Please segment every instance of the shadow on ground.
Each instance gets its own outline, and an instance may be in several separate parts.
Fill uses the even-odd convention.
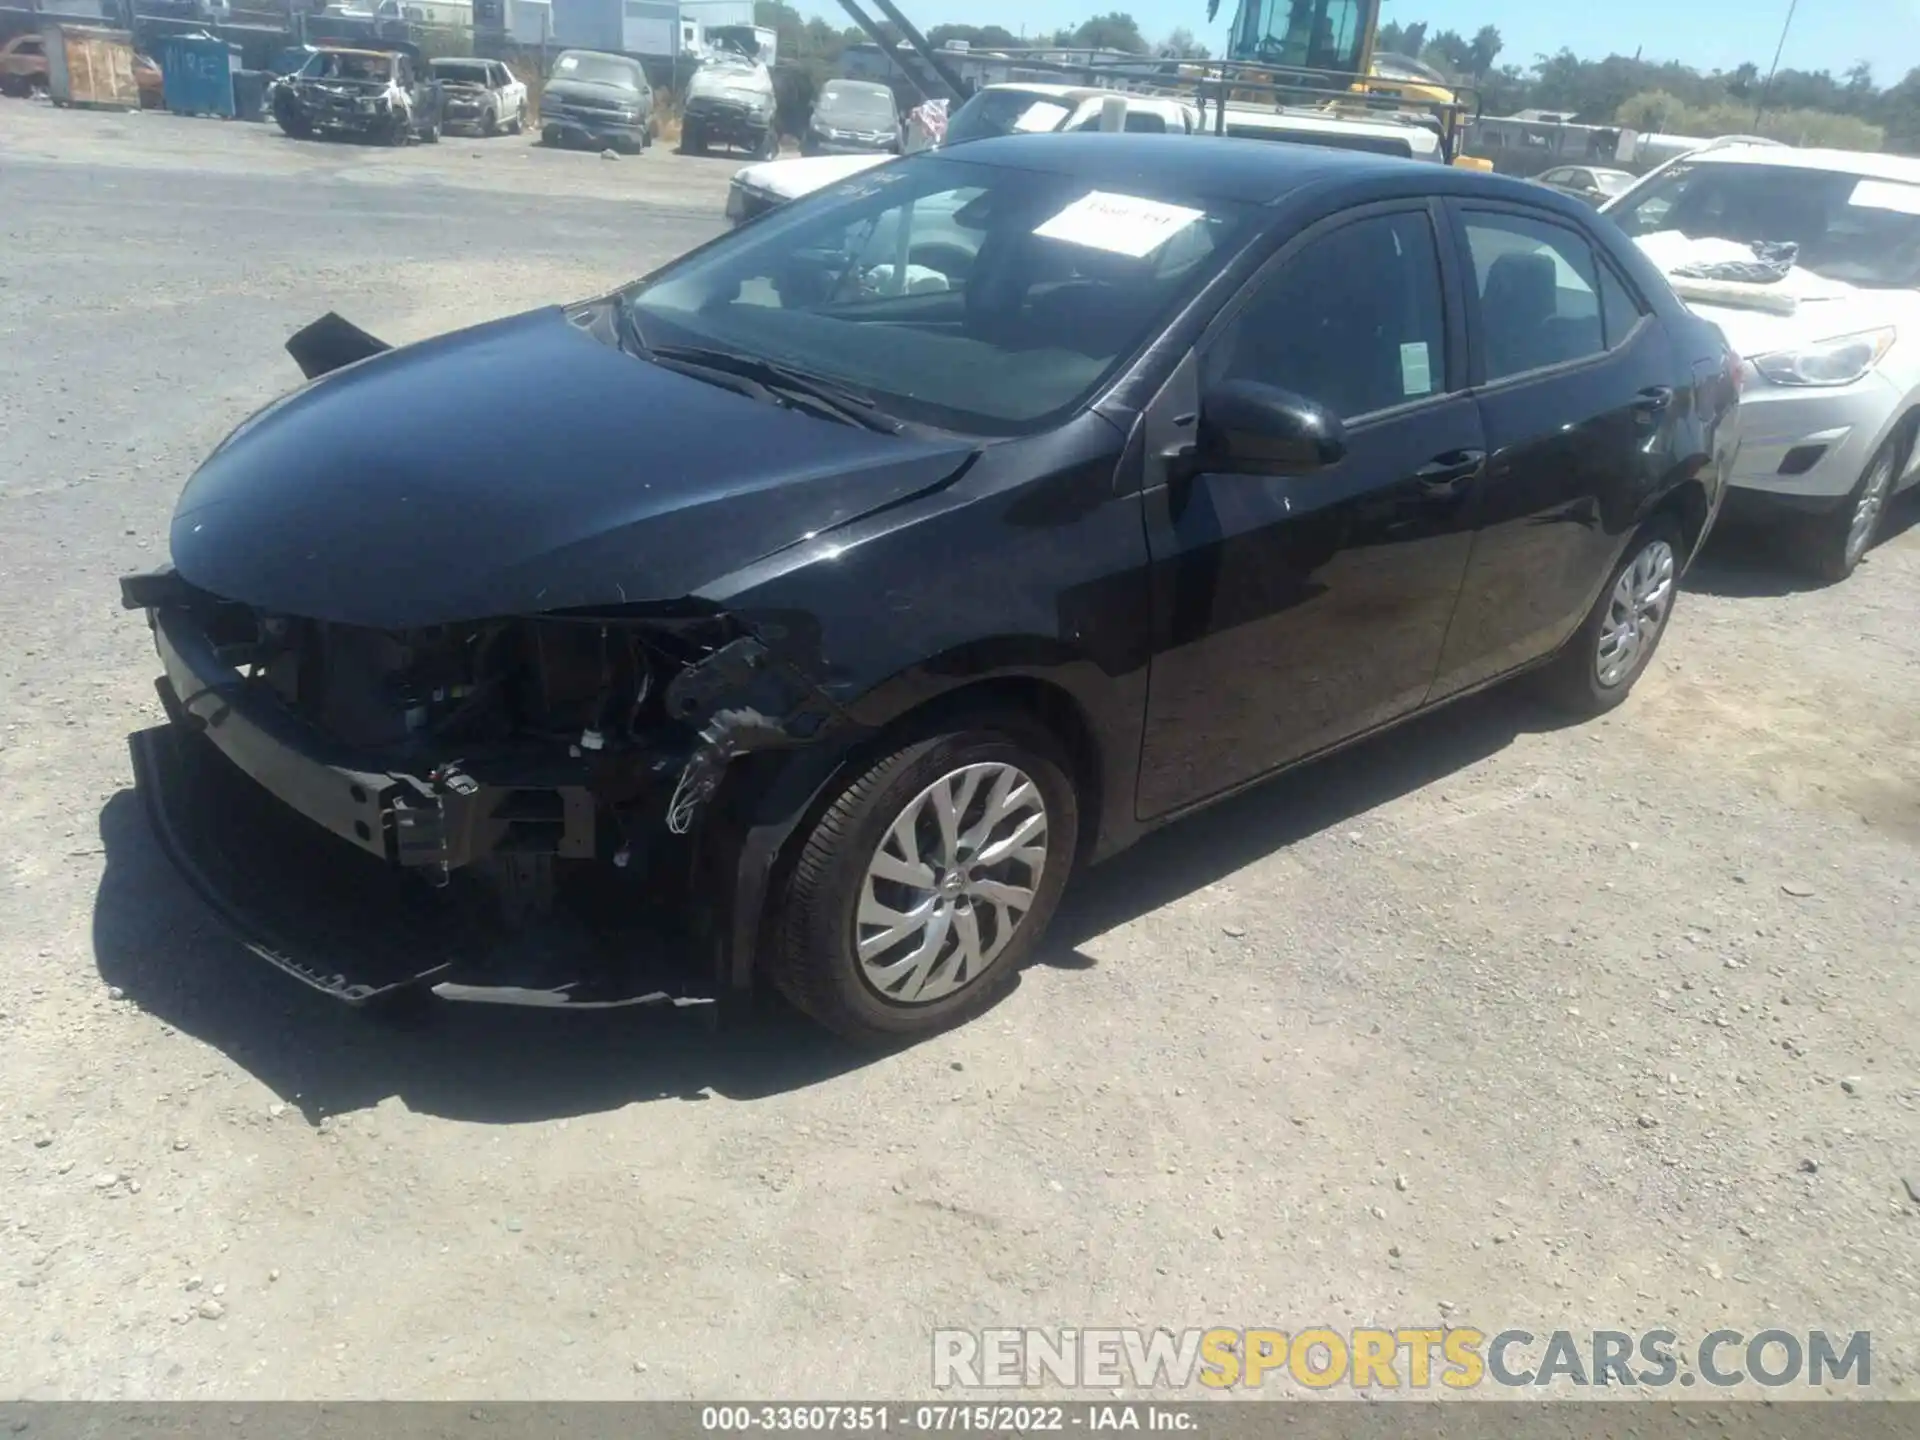
[[[782,1009],[744,1016],[716,1036],[708,1007],[558,1013],[500,1006],[439,1003],[397,1017],[357,1010],[314,993],[245,952],[181,880],[155,840],[139,798],[130,788],[111,797],[98,817],[106,867],[96,899],[92,926],[95,960],[101,977],[155,1017],[217,1048],[313,1120],[399,1097],[413,1110],[476,1122],[512,1123],[609,1110],[638,1101],[756,1098],[800,1088],[849,1071],[870,1060]]]
[[[420,1023],[397,1024],[318,996],[246,953],[184,884],[156,843],[137,795],[128,789],[109,799],[98,819],[107,864],[95,904],[93,938],[99,974],[149,1013],[229,1055],[312,1121],[398,1097],[416,1111],[483,1123],[512,1123],[610,1110],[638,1101],[760,1098],[833,1079],[881,1057],[851,1050],[782,1007],[767,1006],[714,1028],[709,1007],[567,1013],[436,1002]],[[1283,847],[1496,753],[1522,729],[1552,723],[1505,689],[1464,702],[1245,794],[1148,838],[1142,845],[1079,877],[1037,963],[1082,969],[1093,962],[1074,947]]]
[[[1776,598],[1823,588],[1829,583],[1816,578],[1795,554],[1796,531],[1789,525],[1748,522],[1721,522],[1687,574],[1685,589],[1730,598]],[[1874,549],[1890,544],[1920,523],[1920,487],[1915,487],[1892,501],[1881,525]],[[1871,566],[1875,556],[1871,548],[1862,563]]]
[[[1092,938],[1206,886],[1274,852],[1493,756],[1521,733],[1558,727],[1561,718],[1530,703],[1510,684],[1464,700],[1236,796],[1195,817],[1152,833],[1136,846],[1079,877],[1066,898],[1040,963],[1082,968],[1094,963],[1076,948]]]

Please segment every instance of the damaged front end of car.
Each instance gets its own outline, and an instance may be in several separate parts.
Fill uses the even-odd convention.
[[[752,477],[775,426],[805,422],[758,405],[694,466],[651,457],[662,472],[617,486],[580,472],[585,448],[569,452],[578,503],[569,506],[554,481],[478,484],[413,458],[386,484],[350,451],[308,443],[323,430],[382,456],[420,429],[421,405],[406,376],[419,361],[330,314],[287,344],[310,384],[242,424],[193,479],[175,517],[173,565],[121,580],[122,604],[146,615],[162,667],[157,686],[169,722],[131,738],[137,784],[168,858],[252,951],[309,985],[349,1003],[429,988],[446,998],[571,1007],[707,1002],[747,988],[758,915],[778,844],[856,726],[825,687],[817,623],[804,615],[734,613],[689,585],[677,523],[712,528],[700,562],[726,565],[782,547],[792,526],[824,524],[953,471],[953,453],[925,453],[903,470],[887,451],[820,522]],[[739,403],[731,395],[621,356],[584,332],[580,315],[552,312],[494,325],[524,355],[567,367],[581,414],[633,418],[592,393],[599,385],[640,385],[635,407]],[[514,386],[484,327],[445,345],[432,376],[442,395],[446,368],[465,364]],[[681,586],[682,599],[628,599],[640,575]],[[562,536],[528,536],[549,508],[566,512]],[[352,389],[369,364],[390,367],[381,385]],[[631,465],[624,431],[598,452]],[[867,432],[830,428],[837,444],[867,446]],[[365,489],[315,496],[340,475]],[[444,461],[450,442],[433,438],[420,453]],[[756,516],[780,516],[764,534],[749,533]],[[494,614],[471,596],[503,596]]]
[[[706,999],[724,988],[724,969],[709,957],[724,908],[684,904],[698,890],[724,901],[701,877],[699,825],[730,765],[745,756],[807,744],[833,717],[832,703],[735,617],[696,605],[620,613],[547,615],[392,633],[267,613],[211,595],[165,570],[123,579],[123,604],[146,613],[164,671],[156,684],[170,724],[134,737],[136,772],[170,856],[256,951],[314,987],[353,1002],[425,983],[452,998],[591,1005]],[[390,933],[387,914],[331,944],[298,912],[275,920],[275,909],[314,910],[345,897],[397,904],[437,934]],[[317,847],[308,833],[316,827],[338,843]],[[281,803],[261,807],[249,788]]]

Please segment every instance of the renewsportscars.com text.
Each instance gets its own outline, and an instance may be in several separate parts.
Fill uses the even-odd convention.
[[[942,1390],[1040,1387],[1170,1389],[1254,1389],[1270,1383],[1290,1383],[1318,1390],[1346,1387],[1362,1390],[1591,1387],[1819,1387],[1838,1382],[1864,1388],[1871,1384],[1871,1332],[1717,1329],[1688,1349],[1675,1331],[1485,1331],[1469,1327],[1311,1328],[1296,1330],[1215,1328],[1179,1331],[1124,1329],[934,1331],[932,1384]]]

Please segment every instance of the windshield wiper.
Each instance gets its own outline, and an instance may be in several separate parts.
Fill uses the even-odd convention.
[[[685,366],[751,381],[768,394],[848,424],[890,434],[899,434],[903,424],[879,411],[875,399],[853,387],[777,362],[729,350],[697,346],[661,345],[643,347],[645,358],[677,368]]]

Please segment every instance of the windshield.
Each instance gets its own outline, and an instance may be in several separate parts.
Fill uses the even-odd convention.
[[[432,68],[437,78],[456,83],[486,84],[489,80],[487,67],[484,61],[444,60],[434,62]]]
[[[1361,56],[1378,0],[1249,0],[1237,11],[1229,51],[1232,58],[1285,66],[1358,74]]]
[[[552,78],[582,81],[638,89],[637,70],[631,63],[609,56],[582,54],[564,54],[555,62]]]
[[[946,145],[1016,133],[1052,131],[1065,122],[1073,111],[1070,104],[1060,99],[1022,90],[985,89],[978,92],[956,111],[949,122],[945,138]]]
[[[880,86],[856,86],[839,83],[830,83],[822,89],[815,107],[815,115],[824,121],[877,129],[890,128],[895,122],[895,111],[891,92]]]
[[[393,67],[390,58],[383,55],[320,52],[309,60],[304,72],[309,78],[368,80],[387,80]]]
[[[1825,278],[1873,288],[1920,287],[1920,185],[1789,166],[1716,163],[1680,164],[1609,215],[1631,237],[1672,230],[1692,239],[1717,239],[1740,243],[1789,243],[1798,247],[1794,263]]]
[[[720,348],[783,364],[868,393],[885,413],[905,420],[974,434],[1013,435],[1044,428],[1086,401],[1242,243],[1253,226],[1251,207],[1219,203],[1152,183],[1124,196],[1098,192],[1069,175],[979,165],[929,156],[854,177],[776,211],[629,292],[632,316],[648,344]]]

